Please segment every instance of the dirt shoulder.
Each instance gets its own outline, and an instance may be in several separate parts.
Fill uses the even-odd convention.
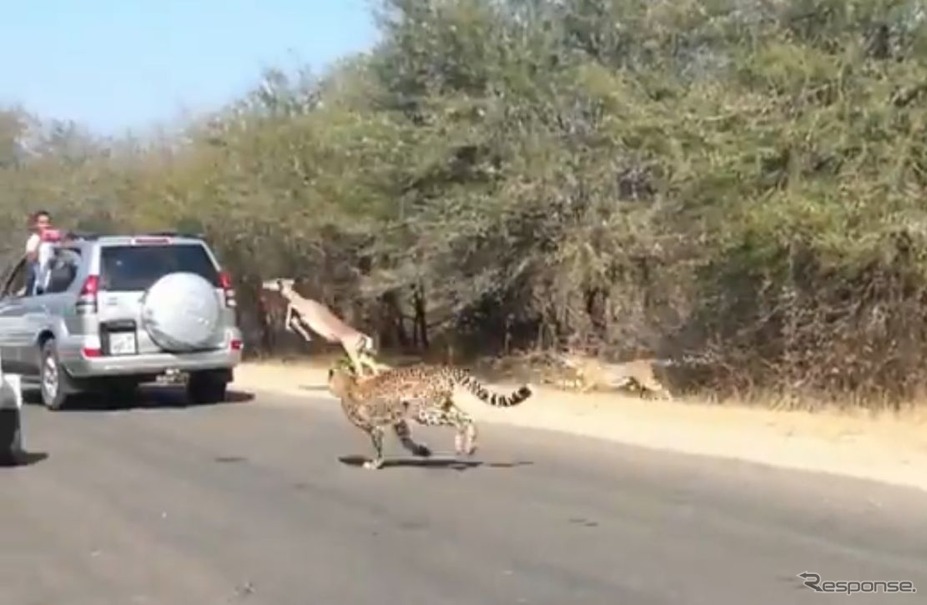
[[[837,474],[927,490],[927,414],[881,415],[853,415],[835,412],[814,413],[773,411],[753,408],[674,402],[649,401],[613,394],[576,394],[536,386],[536,395],[522,406],[508,409],[491,408],[474,399],[461,403],[479,420],[577,434],[655,449],[735,459],[780,467]],[[330,397],[325,389],[325,368],[306,363],[255,362],[242,364],[236,371],[234,389],[273,392],[304,397]],[[514,385],[489,383],[503,390]]]

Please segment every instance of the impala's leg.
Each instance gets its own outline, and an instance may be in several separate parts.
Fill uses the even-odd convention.
[[[372,338],[368,335],[364,335],[359,336],[359,341],[357,345],[357,352],[359,362],[369,368],[371,374],[376,375],[384,371],[391,369],[390,365],[376,361],[376,349]]]
[[[369,373],[372,375],[376,375],[383,371],[390,369],[389,366],[379,363],[369,353],[361,352],[358,355],[358,362],[363,366],[369,369]]]
[[[300,321],[297,320],[294,325],[295,325],[295,329],[307,342],[312,340],[311,334],[307,331]]]
[[[286,325],[288,330],[297,332],[307,342],[312,340],[311,336],[306,329],[303,324],[302,316],[297,316],[295,308],[291,303],[287,309],[287,314]]]
[[[359,378],[363,376],[363,367],[362,363],[353,347],[350,346],[343,342],[342,341],[342,346],[349,358],[354,369],[355,375]]]
[[[287,304],[284,320],[284,326],[285,330],[289,331],[293,331],[293,328],[291,326],[292,316],[293,312],[293,308],[291,304]]]

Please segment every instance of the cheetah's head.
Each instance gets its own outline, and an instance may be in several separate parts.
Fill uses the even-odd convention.
[[[328,372],[328,388],[331,393],[338,397],[342,397],[351,386],[355,384],[355,376],[354,371],[349,359],[344,356],[338,359]]]

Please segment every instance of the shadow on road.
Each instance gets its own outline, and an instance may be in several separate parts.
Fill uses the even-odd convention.
[[[14,459],[8,459],[6,456],[0,457],[0,468],[15,468],[27,466],[31,466],[48,458],[49,454],[45,452],[34,452],[22,451],[15,455]]]
[[[187,400],[183,387],[171,386],[146,386],[130,394],[124,395],[112,393],[83,393],[72,399],[62,411],[67,412],[109,411],[125,411],[137,409],[149,409],[206,407],[242,403],[254,400],[256,394],[249,392],[229,390],[225,400],[217,403],[203,404],[192,403]],[[35,405],[42,405],[37,389],[23,389],[24,402]]]
[[[246,457],[232,455],[228,455],[226,456],[218,456],[214,458],[214,462],[227,464],[234,463],[240,463],[249,461]]]
[[[511,468],[522,466],[532,465],[534,462],[526,461],[504,462],[489,462],[466,460],[461,460],[453,458],[403,458],[401,459],[389,459],[385,460],[380,470],[391,468],[414,468],[447,469],[461,472],[475,468],[483,467],[492,468]],[[342,456],[337,459],[348,466],[361,467],[367,458],[360,456]]]

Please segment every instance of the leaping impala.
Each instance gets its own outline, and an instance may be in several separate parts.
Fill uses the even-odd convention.
[[[262,282],[262,289],[277,292],[288,302],[283,326],[297,332],[307,341],[311,340],[307,327],[327,341],[340,344],[348,355],[358,377],[364,376],[364,367],[369,368],[374,375],[391,367],[374,360],[376,351],[373,339],[368,335],[357,330],[338,317],[326,306],[312,299],[304,297],[294,291],[294,279],[275,279]]]

